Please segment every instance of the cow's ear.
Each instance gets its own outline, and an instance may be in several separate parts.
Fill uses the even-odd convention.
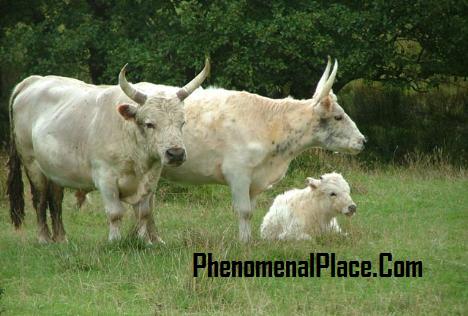
[[[333,106],[333,102],[330,96],[328,95],[326,96],[320,100],[318,106],[322,108],[323,110],[328,112],[332,110]]]
[[[129,104],[120,104],[117,109],[120,114],[124,119],[129,120],[134,120],[136,115],[137,109],[137,107],[133,105]]]
[[[306,181],[306,185],[307,185],[312,189],[314,190],[317,189],[320,182],[319,180],[309,177],[307,177],[305,183]]]

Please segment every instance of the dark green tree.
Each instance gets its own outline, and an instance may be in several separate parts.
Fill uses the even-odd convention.
[[[212,75],[207,83],[231,89],[246,90],[272,97],[284,97],[290,94],[298,98],[309,98],[323,70],[327,54],[339,60],[339,72],[334,88],[335,92],[356,78],[388,83],[397,88],[423,90],[454,78],[466,78],[468,67],[466,59],[468,55],[468,25],[466,21],[468,2],[460,0],[372,1],[230,0],[196,0],[170,1],[64,0],[12,1],[0,0],[0,99],[0,121],[6,122],[7,99],[14,84],[31,74],[53,74],[72,77],[98,84],[116,84],[118,71],[126,63],[130,64],[129,78],[134,81],[144,81],[181,86],[201,69],[206,53],[212,57]],[[7,126],[0,124],[0,133],[7,135]]]

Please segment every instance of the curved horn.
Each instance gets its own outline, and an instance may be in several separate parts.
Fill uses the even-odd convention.
[[[324,85],[329,75],[330,70],[331,66],[331,60],[330,56],[328,56],[328,60],[326,68],[319,82],[318,83],[314,94],[313,97],[315,97],[319,96]]]
[[[335,60],[335,61],[333,69],[331,74],[324,85],[320,94],[320,99],[328,95],[329,94],[334,82],[336,75],[338,67],[338,63],[336,59]]]
[[[209,76],[210,72],[210,61],[208,57],[207,58],[206,56],[204,69],[191,81],[178,91],[177,94],[178,98],[182,101],[187,97],[202,84],[205,79]]]
[[[147,98],[146,94],[138,90],[134,87],[127,81],[125,76],[127,64],[125,64],[125,65],[121,70],[119,74],[119,86],[128,97],[139,104],[142,105],[146,102]]]

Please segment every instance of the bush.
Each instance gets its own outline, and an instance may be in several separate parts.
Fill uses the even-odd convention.
[[[375,85],[366,85],[357,83],[344,88],[340,94],[340,103],[354,120],[369,140],[363,153],[364,157],[391,162],[403,163],[406,154],[416,152],[430,154],[437,150],[442,150],[446,156],[450,157],[450,162],[463,164],[467,162],[468,147],[468,120],[466,109],[468,102],[468,90],[464,88],[448,90],[440,88],[424,93],[411,92],[391,87],[382,88]]]
[[[468,32],[463,13],[464,1],[419,0],[404,4],[390,1],[245,1],[207,1],[195,0],[173,1],[41,1],[35,6],[24,0],[18,0],[4,5],[0,2],[0,104],[0,145],[7,140],[7,100],[14,84],[31,74],[68,76],[97,84],[116,84],[118,71],[126,63],[130,64],[129,79],[181,86],[193,77],[202,67],[205,53],[212,57],[212,76],[205,82],[229,89],[245,90],[271,97],[285,97],[290,94],[297,98],[309,98],[322,72],[327,54],[337,58],[340,65],[334,89],[338,91],[349,82],[361,78],[389,83],[404,88],[421,85],[433,86],[453,76],[466,76],[468,67],[466,36]],[[407,152],[415,150],[429,152],[439,146],[458,159],[464,160],[466,156],[466,91],[451,93],[436,90],[425,95],[404,93],[394,87],[381,91],[359,86],[341,93],[343,103],[361,128],[370,138],[369,148],[364,154],[388,161],[400,161]]]

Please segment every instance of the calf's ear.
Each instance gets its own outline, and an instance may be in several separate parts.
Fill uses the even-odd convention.
[[[117,107],[117,109],[118,111],[123,118],[127,120],[134,120],[136,115],[137,109],[137,107],[131,104],[122,104]]]
[[[312,189],[317,189],[320,182],[319,180],[309,177],[307,177],[305,183],[306,181],[306,185],[307,185]]]

